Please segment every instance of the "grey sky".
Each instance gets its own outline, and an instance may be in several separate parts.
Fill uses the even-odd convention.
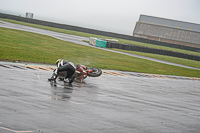
[[[200,10],[200,0],[0,0],[0,12],[14,15],[18,15],[25,16],[26,12],[34,13],[34,18],[37,19],[55,22],[72,25],[95,29],[123,34],[132,35],[136,22],[139,20],[140,13],[141,14],[177,20],[183,21],[200,24],[200,16],[199,18]]]

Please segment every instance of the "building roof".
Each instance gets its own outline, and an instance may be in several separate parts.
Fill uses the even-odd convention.
[[[158,25],[163,26],[174,28],[182,29],[187,30],[193,31],[200,32],[200,24],[191,23],[187,22],[180,21],[168,19],[156,17],[144,15],[140,15],[139,22],[145,23]]]

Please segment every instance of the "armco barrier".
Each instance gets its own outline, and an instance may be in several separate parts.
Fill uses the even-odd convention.
[[[182,45],[170,43],[157,41],[155,40],[151,40],[143,38],[135,37],[127,35],[120,34],[116,33],[102,31],[91,29],[75,26],[63,24],[53,23],[55,22],[49,22],[41,20],[34,19],[28,18],[12,15],[1,13],[0,14],[0,18],[10,19],[35,24],[47,26],[58,28],[64,29],[77,31],[82,32],[94,34],[99,35],[107,36],[115,38],[119,38],[129,40],[141,42],[146,43],[150,43],[155,45],[159,45],[168,47],[172,47],[180,49],[188,50],[193,51],[200,52],[200,48],[193,47]]]
[[[97,38],[91,37],[89,39],[89,44],[94,45],[95,47],[96,43]]]
[[[107,41],[99,39],[97,39],[96,42],[96,46],[99,47],[106,47],[107,43]]]
[[[91,37],[89,39],[89,44],[99,47],[106,47],[108,42],[107,40],[99,38]]]
[[[107,46],[107,48],[114,48],[126,50],[136,51],[141,52],[150,53],[164,55],[171,56],[175,57],[188,59],[193,60],[200,61],[200,56],[187,54],[178,52],[170,51],[168,50],[158,49],[147,47],[140,46],[127,44],[123,44],[115,42],[112,42],[108,41]]]

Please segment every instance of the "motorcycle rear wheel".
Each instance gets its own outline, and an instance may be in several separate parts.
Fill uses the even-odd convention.
[[[90,68],[89,69],[89,70],[93,70],[93,72],[91,72],[88,74],[92,77],[97,77],[101,75],[102,74],[102,70],[100,68],[92,67]]]

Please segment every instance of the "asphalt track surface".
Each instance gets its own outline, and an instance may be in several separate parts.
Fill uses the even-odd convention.
[[[155,76],[136,73],[116,71],[109,71],[103,70],[103,74],[99,77],[94,78],[90,77],[86,78],[83,83],[76,81],[71,85],[58,80],[56,84],[53,84],[47,80],[52,74],[53,66],[40,66],[33,64],[23,64],[4,62],[0,62],[0,75],[1,79],[0,94],[0,133],[81,133],[85,132],[90,133],[200,133],[200,124],[200,79],[194,79],[183,77],[179,77]]]
[[[152,58],[141,56],[133,54],[126,53],[118,51],[110,50],[112,49],[101,48],[90,45],[86,42],[83,42],[83,40],[89,41],[89,38],[85,37],[78,36],[55,32],[47,30],[36,28],[22,25],[10,23],[5,21],[0,20],[0,27],[9,28],[13,29],[26,31],[40,34],[45,35],[46,35],[62,40],[74,43],[91,47],[93,47],[104,50],[117,53],[124,54],[126,55],[135,57],[149,60],[166,64],[178,66],[182,67],[187,68],[193,69],[200,70],[199,68],[192,67],[179,64],[165,61],[160,60]]]

